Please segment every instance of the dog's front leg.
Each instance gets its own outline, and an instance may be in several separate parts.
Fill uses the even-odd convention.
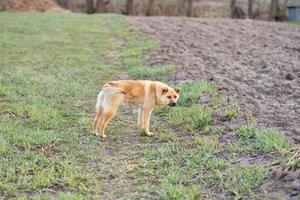
[[[138,126],[139,128],[144,129],[144,122],[143,109],[141,108],[139,108],[138,119]]]
[[[144,127],[145,133],[149,136],[154,134],[150,132],[149,127],[151,114],[153,109],[151,108],[144,108],[143,113],[144,123]]]

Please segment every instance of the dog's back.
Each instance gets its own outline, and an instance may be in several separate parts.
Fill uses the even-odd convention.
[[[117,88],[123,92],[125,96],[124,95],[124,100],[126,103],[135,104],[140,104],[144,102],[146,96],[150,96],[149,95],[145,93],[147,93],[151,92],[151,85],[154,84],[152,81],[136,80],[123,80],[119,81],[115,81],[106,83],[103,88],[105,89],[108,88]]]

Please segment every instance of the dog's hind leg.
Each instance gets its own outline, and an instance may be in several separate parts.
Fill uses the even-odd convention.
[[[103,115],[101,107],[97,112],[95,118],[94,117],[93,131],[96,135],[100,135],[99,134],[97,131],[99,126],[99,122],[100,122],[102,118],[102,113]]]
[[[101,121],[103,112],[102,104],[104,96],[103,91],[102,91],[98,94],[97,98],[96,109],[96,116],[94,117],[93,132],[97,135],[99,135],[99,132],[98,134],[97,130],[99,126],[99,122]]]
[[[105,132],[106,127],[109,121],[115,116],[116,112],[114,111],[109,111],[111,112],[104,113],[103,119],[100,126],[100,136],[101,138],[105,138],[106,137]]]
[[[99,130],[100,128],[100,136],[101,138],[105,138],[106,137],[105,133],[105,129],[109,121],[114,117],[117,112],[118,108],[120,104],[123,100],[124,99],[124,95],[122,94],[113,94],[113,96],[107,96],[104,98],[103,107],[103,118]]]

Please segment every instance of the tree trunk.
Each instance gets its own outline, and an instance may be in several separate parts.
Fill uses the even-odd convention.
[[[94,11],[93,0],[86,0],[86,12],[87,14],[91,14],[95,12]]]
[[[184,12],[186,12],[185,5],[186,0],[178,0],[177,3],[177,14],[178,16],[183,15],[187,14]]]
[[[275,20],[280,14],[280,9],[278,0],[271,0],[270,11],[269,16],[270,20]]]
[[[248,17],[251,19],[253,19],[254,15],[253,17],[253,4],[254,0],[248,0]]]
[[[231,0],[230,3],[231,17],[232,18],[234,18],[235,15],[234,12],[236,4],[236,0]]]
[[[126,11],[127,15],[133,15],[134,13],[133,12],[134,8],[133,10],[134,2],[134,0],[127,0],[126,3]]]
[[[104,0],[97,0],[96,5],[96,12],[101,12],[99,13],[103,12],[106,12],[105,4]]]
[[[154,2],[154,0],[148,0],[147,11],[146,12],[146,16],[150,16],[152,13],[151,14],[153,4]]]
[[[189,18],[190,17],[192,16],[192,8],[193,0],[188,0],[187,3],[187,9],[186,14]]]

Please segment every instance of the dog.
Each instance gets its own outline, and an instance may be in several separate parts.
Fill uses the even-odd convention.
[[[93,128],[93,132],[101,138],[106,138],[105,129],[109,121],[114,117],[117,112],[119,105],[124,102],[125,103],[132,104],[138,106],[139,110],[138,119],[138,124],[139,128],[143,129],[147,136],[153,135],[152,134],[149,129],[150,119],[152,111],[156,106],[176,106],[177,101],[180,95],[181,89],[177,87],[173,88],[161,82],[156,81],[140,80],[120,80],[106,83],[103,88],[100,92],[97,97],[96,110],[96,114],[94,120]]]

